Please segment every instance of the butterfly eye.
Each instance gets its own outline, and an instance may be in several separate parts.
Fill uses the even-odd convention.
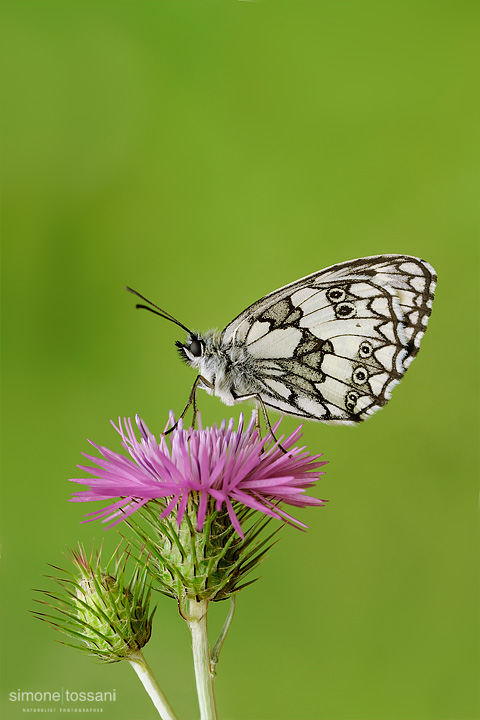
[[[365,383],[368,378],[368,375],[366,371],[363,367],[357,367],[353,373],[353,379],[356,384],[361,384]]]
[[[345,298],[346,294],[344,290],[339,288],[332,288],[327,291],[327,297],[330,302],[335,303],[343,301]]]
[[[200,357],[203,353],[203,346],[201,342],[197,339],[194,339],[187,348],[191,354],[195,357]]]
[[[347,318],[352,317],[355,313],[355,306],[351,303],[343,302],[336,305],[335,309],[335,313],[338,318]]]
[[[359,353],[361,357],[366,358],[370,357],[372,354],[373,350],[373,346],[367,341],[363,341],[360,345],[359,349]]]

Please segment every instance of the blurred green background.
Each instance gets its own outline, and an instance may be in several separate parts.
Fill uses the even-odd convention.
[[[477,266],[478,256],[476,111],[478,2],[247,2],[194,0],[12,0],[2,3],[3,101],[3,479],[2,717],[20,718],[23,709],[7,699],[12,690],[117,690],[118,702],[104,707],[103,718],[151,720],[157,715],[128,664],[101,666],[54,642],[55,633],[29,616],[34,587],[48,587],[46,563],[66,565],[61,553],[79,540],[114,546],[118,537],[97,524],[78,524],[87,507],[67,503],[87,439],[120,449],[109,419],[140,413],[153,431],[162,429],[169,409],[182,410],[195,374],[179,361],[173,343],[184,334],[169,323],[137,311],[124,286],[130,284],[196,330],[224,326],[248,304],[277,287],[336,262],[377,253],[410,253],[427,259],[439,273],[438,297],[419,358],[382,412],[357,429],[306,424],[304,437],[312,453],[322,451],[331,462],[315,493],[331,501],[325,509],[299,513],[311,528],[307,534],[288,528],[264,565],[262,581],[240,594],[237,614],[221,658],[217,686],[220,717],[224,720],[471,720],[478,717],[477,430]],[[198,717],[187,631],[173,602],[161,597],[147,657],[181,719]],[[232,415],[232,410],[203,394],[200,399],[204,425]],[[228,608],[215,606],[212,633]],[[298,423],[289,417],[283,429],[292,430]]]

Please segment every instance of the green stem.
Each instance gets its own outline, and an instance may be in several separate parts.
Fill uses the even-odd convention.
[[[159,686],[140,649],[129,657],[129,661],[145,688],[156,708],[162,720],[178,720],[166,697]]]
[[[210,665],[212,674],[216,676],[216,667],[219,659],[219,655],[234,615],[236,604],[236,596],[232,595],[230,599],[230,607],[228,615],[212,651]]]
[[[192,646],[198,698],[201,720],[217,720],[217,715],[214,691],[214,676],[211,670],[210,661],[210,652],[207,631],[207,622],[208,600],[197,601],[190,598],[188,618],[186,618],[192,637]]]

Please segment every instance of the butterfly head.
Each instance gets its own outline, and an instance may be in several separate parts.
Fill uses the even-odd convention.
[[[149,311],[172,322],[185,330],[188,334],[185,344],[179,341],[175,342],[181,357],[186,363],[194,367],[199,367],[205,348],[205,343],[203,339],[179,321],[173,316],[136,291],[129,287],[125,288],[133,294],[145,301],[149,305],[139,304],[135,305],[139,309],[144,309]]]
[[[185,343],[178,341],[175,344],[183,361],[193,367],[199,367],[202,358],[205,350],[205,344],[203,339],[194,333],[189,333]]]

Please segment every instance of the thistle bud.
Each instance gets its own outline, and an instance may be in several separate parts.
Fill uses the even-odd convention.
[[[78,550],[71,551],[71,559],[78,573],[61,570],[70,578],[51,577],[63,588],[63,593],[41,592],[53,602],[38,601],[54,610],[56,614],[34,613],[38,618],[48,622],[58,630],[83,644],[74,646],[105,662],[115,662],[129,658],[143,648],[150,638],[154,611],[149,612],[151,594],[146,567],[137,561],[129,583],[125,585],[125,569],[129,555],[127,551],[113,557],[104,571],[101,567],[101,553],[88,557],[83,547],[79,546]]]

